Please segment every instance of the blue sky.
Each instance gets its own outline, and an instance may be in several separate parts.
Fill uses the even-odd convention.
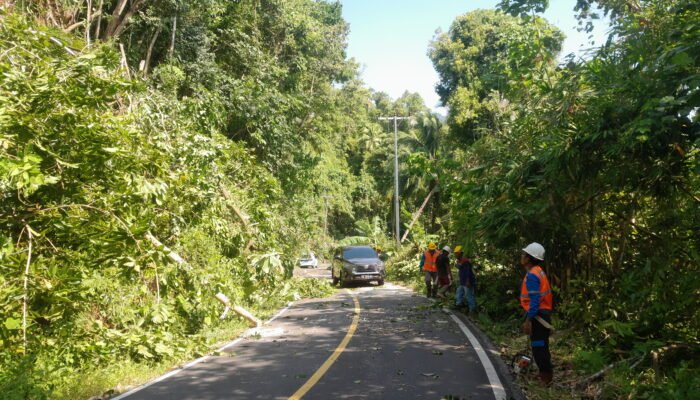
[[[443,109],[438,108],[439,99],[433,89],[439,78],[427,56],[428,45],[438,28],[446,32],[455,17],[472,10],[482,8],[494,8],[499,0],[342,0],[344,17],[350,24],[350,33],[348,41],[348,55],[356,59],[361,65],[361,77],[369,87],[379,91],[383,91],[395,98],[407,90],[421,94],[428,106],[443,113]],[[591,48],[589,34],[577,31],[573,8],[576,0],[553,0],[544,16],[566,34],[567,38],[564,44],[562,55],[573,53],[582,54],[583,50]],[[606,39],[607,24],[598,21],[592,37],[597,46]]]

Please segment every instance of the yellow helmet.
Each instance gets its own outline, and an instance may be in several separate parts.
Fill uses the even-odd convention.
[[[431,250],[435,250],[437,249],[437,245],[433,242],[430,242],[428,246],[428,249]]]
[[[462,252],[462,248],[463,249],[461,245],[457,245],[454,250],[455,254],[456,253]]]

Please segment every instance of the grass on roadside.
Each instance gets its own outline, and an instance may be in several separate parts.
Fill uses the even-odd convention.
[[[514,378],[529,400],[619,399],[661,399],[665,400],[686,399],[700,400],[698,369],[697,363],[686,363],[662,375],[641,361],[635,364],[635,368],[630,368],[631,362],[624,362],[622,354],[613,360],[606,358],[602,349],[592,349],[585,343],[585,339],[578,331],[557,324],[563,322],[555,317],[554,324],[557,329],[550,338],[550,345],[555,374],[555,382],[549,387],[544,387],[537,380],[537,367],[533,364],[528,371],[522,372]],[[488,311],[483,311],[472,319],[491,340],[499,351],[503,361],[509,365],[518,353],[532,354],[528,347],[528,337],[520,332],[520,320],[513,318],[497,320],[489,316]],[[613,368],[607,369],[612,363],[616,363]]]
[[[153,363],[136,362],[128,360],[90,370],[78,371],[53,393],[52,398],[63,400],[85,399],[95,396],[104,396],[122,393],[151,380],[193,359],[211,352],[224,343],[238,336],[247,329],[247,325],[240,319],[232,319],[200,335],[207,345],[203,347],[198,346],[185,353]],[[266,314],[271,314],[271,310],[258,310],[254,312],[264,318]]]
[[[212,353],[226,343],[240,336],[248,327],[245,321],[232,315],[228,320],[192,337],[193,346],[187,352],[163,359],[158,362],[138,362],[127,360],[94,368],[76,371],[63,381],[59,387],[52,393],[51,399],[62,400],[87,399],[95,396],[104,397],[126,392],[194,359]],[[294,278],[290,281],[296,293],[293,297],[298,299],[330,296],[336,291],[328,282],[310,278]],[[261,306],[250,307],[249,311],[262,320],[267,320],[288,303],[281,299],[277,301],[270,301]]]

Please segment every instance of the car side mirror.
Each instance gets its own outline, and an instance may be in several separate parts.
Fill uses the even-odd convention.
[[[387,261],[389,257],[385,254],[384,253],[380,255],[379,254],[379,259],[382,261]]]

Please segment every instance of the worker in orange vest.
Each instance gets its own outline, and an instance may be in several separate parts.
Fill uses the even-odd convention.
[[[425,278],[427,297],[435,297],[437,290],[437,259],[439,255],[437,251],[437,245],[432,242],[428,244],[428,249],[422,256],[420,262],[420,269],[425,273]]]
[[[548,385],[553,380],[553,370],[549,345],[549,337],[552,329],[551,320],[553,297],[549,282],[541,266],[544,260],[545,249],[541,244],[533,242],[523,249],[520,262],[527,272],[522,282],[520,298],[520,303],[526,313],[522,331],[530,336],[533,356],[538,367],[540,381]]]

